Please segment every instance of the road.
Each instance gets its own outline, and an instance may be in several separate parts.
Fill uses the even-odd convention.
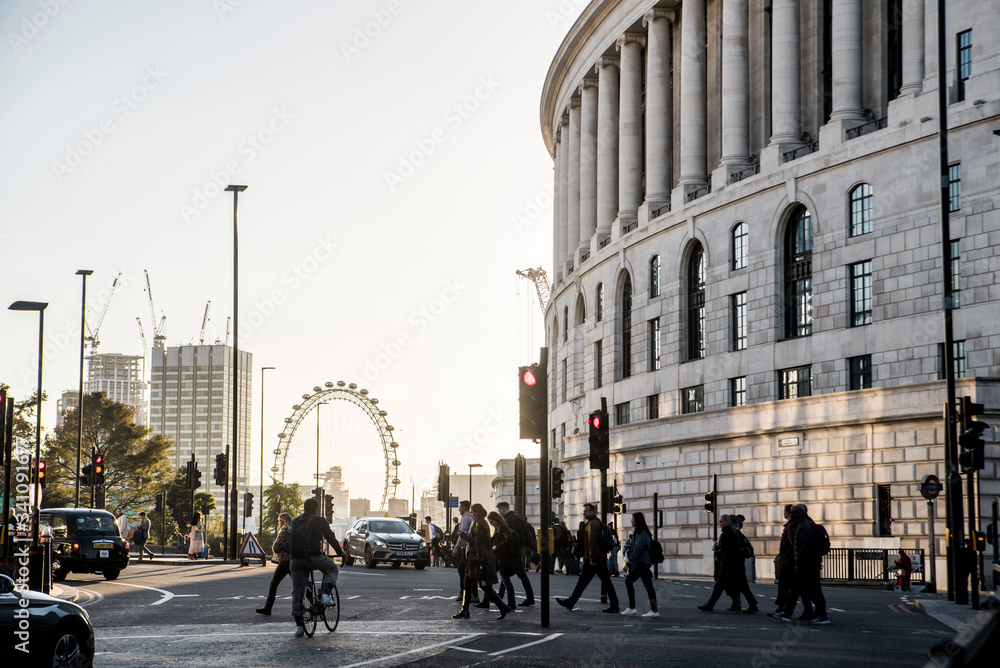
[[[89,610],[97,636],[96,666],[303,666],[359,666],[420,665],[446,668],[472,666],[659,666],[670,665],[727,666],[921,666],[926,660],[928,647],[954,632],[915,608],[905,593],[827,588],[831,626],[785,624],[764,616],[776,591],[773,583],[752,586],[761,602],[761,613],[748,615],[719,611],[705,614],[694,607],[706,600],[711,582],[699,580],[661,580],[656,583],[661,613],[659,620],[602,614],[596,581],[572,613],[552,603],[550,628],[540,628],[539,606],[518,611],[499,623],[494,612],[473,609],[471,621],[450,619],[456,610],[457,578],[455,570],[380,567],[373,571],[357,566],[342,569],[339,585],[342,602],[341,626],[332,635],[320,625],[314,638],[295,638],[290,611],[290,580],[283,581],[273,617],[265,617],[253,611],[262,604],[273,566],[240,567],[218,563],[159,565],[155,563],[131,564],[116,581],[107,582],[97,576],[71,575],[67,583],[80,591],[79,602]],[[577,578],[556,574],[551,579],[553,596],[568,596]],[[640,586],[637,599],[640,613],[649,608]],[[623,579],[614,580],[623,605],[626,601]],[[538,592],[538,574],[531,574],[533,584]]]

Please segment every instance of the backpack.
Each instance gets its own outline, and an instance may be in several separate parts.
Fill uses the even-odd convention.
[[[527,547],[534,551],[536,547],[536,540],[535,531],[527,520],[517,515],[513,515],[516,519],[512,522],[508,521],[511,533],[520,547]]]
[[[609,525],[602,523],[600,531],[599,544],[600,549],[605,553],[610,552],[615,540],[615,532],[611,529]]]
[[[742,555],[745,559],[750,559],[754,558],[754,550],[752,545],[748,538],[741,532],[738,532],[739,538],[739,544]]]
[[[311,551],[315,544],[313,528],[313,519],[316,515],[301,515],[293,519],[290,534],[290,551],[293,557],[297,555],[305,555]]]
[[[813,546],[819,556],[823,556],[830,553],[831,545],[829,536],[823,525],[817,523],[810,518],[809,519],[813,532]]]
[[[656,540],[650,539],[649,555],[654,565],[659,564],[664,562],[664,556],[661,544]]]

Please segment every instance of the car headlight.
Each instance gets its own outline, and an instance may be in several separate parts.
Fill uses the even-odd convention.
[[[420,548],[425,548],[427,545],[426,541],[422,540],[420,542]]]
[[[377,539],[375,541],[374,539],[374,544],[379,547],[386,548],[387,548],[387,544],[384,541]]]

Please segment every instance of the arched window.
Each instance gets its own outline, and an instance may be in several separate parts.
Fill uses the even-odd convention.
[[[564,342],[568,340],[569,319],[568,318],[568,307],[564,307],[563,330],[563,340]]]
[[[603,320],[604,304],[604,288],[603,283],[599,283],[596,288],[595,301],[595,315],[598,322]]]
[[[649,297],[654,298],[660,296],[660,260],[658,256],[654,256],[650,261],[650,266],[649,277],[650,281],[649,288]]]
[[[871,186],[865,182],[854,187],[849,193],[850,207],[850,236],[855,237],[872,232],[872,213],[873,191]]]
[[[735,270],[746,268],[748,263],[748,228],[746,224],[741,222],[734,227],[732,233],[732,246],[731,250],[732,256],[732,269]]]
[[[632,285],[630,276],[626,273],[622,290],[620,310],[621,323],[621,358],[621,378],[629,378],[632,374],[632,351],[631,347],[632,327]]]
[[[578,295],[576,306],[575,325],[584,325],[586,318],[586,311],[584,299],[582,295]]]
[[[810,213],[804,206],[798,206],[792,213],[785,232],[785,258],[784,262],[785,278],[785,338],[793,338],[812,335],[812,288],[811,284],[812,272],[812,222]]]
[[[700,359],[705,355],[705,264],[704,253],[701,245],[696,243],[690,255],[688,262],[687,278],[688,298],[687,302],[688,316],[687,323],[688,359]]]

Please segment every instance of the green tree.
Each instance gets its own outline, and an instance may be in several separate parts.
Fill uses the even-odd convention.
[[[272,484],[265,489],[264,496],[263,532],[275,535],[276,529],[277,515],[281,512],[286,512],[294,517],[301,513],[303,501],[300,488],[297,483],[288,484],[272,479]]]
[[[16,457],[17,448],[23,447],[29,451],[32,458],[34,457],[36,414],[36,408],[38,404],[38,395],[37,390],[20,402],[14,396],[14,402],[12,436],[12,455]],[[10,388],[6,383],[0,383],[0,389],[9,392]],[[3,476],[0,476],[0,489],[3,484]],[[49,491],[47,486],[43,496],[47,496]],[[43,392],[43,400],[47,400],[47,394]],[[41,449],[44,454],[44,441]]]

